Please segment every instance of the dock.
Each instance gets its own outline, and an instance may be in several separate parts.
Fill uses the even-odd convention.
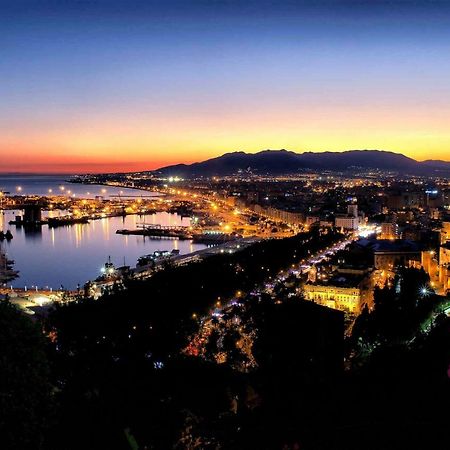
[[[116,231],[116,234],[129,235],[140,235],[152,238],[169,238],[183,240],[188,240],[192,239],[192,234],[189,233],[189,227],[181,226],[164,226],[157,224],[139,224],[136,229],[129,230],[127,229],[121,229]]]

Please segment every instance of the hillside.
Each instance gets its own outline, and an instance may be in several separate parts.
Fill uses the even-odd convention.
[[[375,150],[351,150],[343,152],[333,152],[315,153],[311,152],[297,153],[284,150],[265,150],[257,153],[233,152],[201,162],[194,163],[189,165],[182,164],[163,167],[154,172],[164,175],[186,177],[184,178],[230,175],[242,172],[264,175],[292,174],[307,170],[322,171],[351,171],[372,170],[376,169],[414,175],[431,175],[450,176],[450,162],[429,160],[420,162],[401,154],[387,151]]]

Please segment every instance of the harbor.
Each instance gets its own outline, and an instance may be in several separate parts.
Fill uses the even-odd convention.
[[[14,270],[19,271],[19,278],[3,277],[1,284],[6,284],[6,288],[25,288],[29,291],[36,289],[48,291],[53,290],[76,290],[90,280],[96,279],[109,255],[116,266],[127,265],[134,266],[139,258],[158,250],[178,250],[182,255],[203,249],[206,245],[194,243],[190,240],[168,239],[149,239],[145,236],[133,235],[123,236],[116,234],[117,230],[125,228],[135,229],[140,222],[159,224],[167,226],[190,226],[189,218],[182,218],[178,215],[165,212],[148,215],[131,215],[116,217],[105,217],[86,223],[78,223],[67,226],[51,227],[45,225],[29,227],[25,226],[9,226],[9,221],[14,219],[16,211],[2,211],[0,215],[0,229],[11,229],[14,239],[2,242],[2,251],[7,254],[10,261],[14,260]],[[4,273],[4,264],[0,273]]]
[[[71,183],[56,177],[33,177],[29,183],[6,189],[0,185],[0,240],[3,244],[3,252],[9,256],[4,258],[1,285],[11,293],[21,289],[25,292],[57,292],[69,291],[80,292],[86,284],[93,281],[98,285],[104,287],[126,276],[148,276],[150,267],[153,271],[168,261],[179,264],[212,254],[208,246],[216,249],[212,252],[228,251],[226,244],[239,245],[245,227],[247,236],[250,228],[236,210],[225,205],[219,206],[208,198],[196,195],[191,196],[185,191],[140,189],[118,186]],[[110,269],[114,274],[114,281],[109,275]],[[151,267],[142,263],[146,259]],[[49,179],[53,182],[44,188]]]

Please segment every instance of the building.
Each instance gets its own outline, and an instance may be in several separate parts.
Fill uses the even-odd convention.
[[[335,218],[335,225],[337,228],[341,228],[345,230],[357,230],[359,226],[359,217],[356,217],[352,215],[337,215]]]
[[[265,207],[258,205],[253,205],[249,207],[249,208],[259,215],[270,219],[276,222],[280,222],[285,223],[289,225],[303,225],[304,221],[304,216],[302,213],[298,213],[279,209],[271,207]]]
[[[446,244],[439,247],[439,252],[431,251],[423,251],[421,255],[421,267],[426,271],[430,278],[431,285],[439,295],[446,295],[450,290],[450,244]]]
[[[359,313],[361,305],[361,295],[359,287],[343,287],[327,285],[307,284],[304,287],[305,297],[306,299],[331,308],[355,313]]]
[[[381,230],[380,239],[390,239],[388,240],[397,239],[398,237],[398,227],[396,223],[392,222],[385,222],[381,224]]]
[[[318,216],[307,216],[305,222],[306,226],[309,226],[315,223],[320,222],[320,217]]]
[[[426,197],[424,192],[418,192],[405,192],[395,193],[388,196],[386,200],[386,203],[389,210],[393,210],[405,208],[417,208],[424,207],[426,202]]]
[[[446,221],[442,222],[442,227],[440,233],[441,240],[441,244],[443,244],[450,241],[450,222]]]
[[[389,270],[398,265],[410,266],[413,264],[420,263],[421,259],[421,249],[418,243],[408,240],[399,239],[395,240],[367,239],[361,239],[354,244],[357,246],[373,255],[373,265],[375,269],[382,270]]]
[[[367,271],[340,271],[339,269],[332,274],[330,279],[326,280],[315,278],[311,279],[303,287],[305,298],[316,303],[335,309],[355,314],[360,314],[363,304],[371,305],[373,298],[373,283],[371,274]]]
[[[377,269],[387,270],[399,265],[408,266],[415,261],[420,261],[421,257],[421,252],[418,246],[412,241],[400,240],[394,241],[384,240],[380,240],[380,245],[376,245],[373,247],[374,259],[374,267]]]
[[[349,216],[358,217],[358,205],[356,204],[349,204],[347,208],[347,213]]]

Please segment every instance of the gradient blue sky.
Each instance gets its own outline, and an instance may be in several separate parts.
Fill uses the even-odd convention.
[[[189,162],[236,150],[256,151],[267,148],[286,148],[297,151],[315,151],[378,148],[400,152],[419,159],[450,159],[450,2],[416,1],[205,1],[0,1],[0,152],[14,157],[0,159],[0,171],[99,171],[148,169],[175,162]]]

